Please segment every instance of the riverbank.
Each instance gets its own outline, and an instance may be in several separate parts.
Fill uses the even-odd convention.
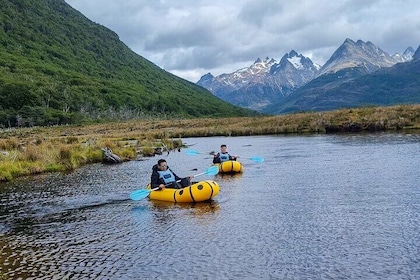
[[[162,150],[169,152],[182,146],[182,138],[193,137],[265,135],[276,134],[293,134],[351,132],[406,131],[414,131],[420,128],[420,105],[403,105],[388,107],[372,107],[353,109],[345,109],[328,112],[319,112],[259,117],[152,120],[139,120],[120,123],[114,123],[76,126],[40,127],[0,130],[0,181],[10,181],[20,176],[47,172],[66,171],[71,171],[85,164],[100,162],[104,159],[102,149],[106,147],[110,149],[124,161],[133,160],[143,156],[152,155],[155,150]]]

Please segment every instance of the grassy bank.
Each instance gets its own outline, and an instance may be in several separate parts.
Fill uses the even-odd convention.
[[[191,137],[264,135],[293,133],[297,134],[306,133],[356,132],[369,131],[396,131],[420,129],[420,104],[388,107],[374,107],[355,109],[346,109],[328,112],[304,113],[277,116],[257,117],[160,120],[133,121],[121,123],[100,124],[85,126],[67,126],[24,128],[0,131],[0,181],[9,181],[19,176],[47,172],[64,171],[73,170],[85,164],[99,162],[103,160],[102,148],[107,147],[124,160],[132,160],[140,156],[152,154],[155,148],[161,148],[169,150],[179,148],[182,144],[181,138]]]

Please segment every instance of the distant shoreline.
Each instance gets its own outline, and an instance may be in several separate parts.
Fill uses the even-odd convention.
[[[284,115],[249,117],[184,119],[146,120],[139,120],[116,123],[97,124],[82,126],[70,126],[38,127],[0,130],[0,182],[10,181],[21,176],[48,172],[69,171],[76,169],[86,164],[104,161],[103,147],[109,148],[124,161],[134,160],[141,156],[153,155],[154,150],[170,150],[182,148],[182,138],[195,137],[230,136],[252,136],[259,135],[347,133],[378,132],[382,131],[420,133],[420,104],[417,105],[403,105],[387,107],[371,107],[352,109],[344,109],[326,112],[299,113]]]

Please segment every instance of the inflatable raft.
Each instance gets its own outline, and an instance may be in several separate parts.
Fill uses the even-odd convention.
[[[229,160],[231,161],[227,161],[217,164],[219,167],[219,173],[239,173],[243,172],[243,168],[242,164],[238,161]]]
[[[162,190],[158,190],[150,192],[149,197],[151,200],[155,200],[175,202],[199,202],[211,200],[213,198],[219,193],[220,187],[215,181],[209,180],[193,183],[191,186],[180,189],[174,189],[166,188]],[[146,189],[150,190],[151,188],[150,184],[148,184]]]

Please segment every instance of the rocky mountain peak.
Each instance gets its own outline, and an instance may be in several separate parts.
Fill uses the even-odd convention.
[[[299,54],[295,51],[293,50],[288,53],[287,53],[281,58],[280,62],[277,67],[278,68],[287,67],[288,63],[289,64],[298,70],[304,70],[302,71],[308,70],[314,73],[318,71],[321,67],[317,64],[314,64],[310,59],[306,57],[301,54]],[[271,69],[274,70],[278,70],[276,69]]]
[[[269,72],[270,69],[272,65],[273,65],[277,62],[274,59],[267,57],[263,60],[262,60],[259,58],[257,58],[253,64],[249,67],[241,69],[242,74],[260,75],[264,75]]]
[[[356,42],[347,38],[344,42],[333,54],[320,70],[317,76],[330,73],[335,73],[343,69],[360,67],[363,68],[366,73],[370,73],[382,67],[390,67],[398,62],[398,61],[369,41],[365,43],[364,41],[360,40]]]
[[[411,47],[409,47],[404,51],[403,56],[410,56],[412,59],[413,54],[414,56],[415,50]]]
[[[202,76],[202,79],[208,80],[209,79],[213,79],[214,77],[210,72]]]
[[[415,61],[420,60],[420,45],[415,52],[412,58],[414,62]]]

